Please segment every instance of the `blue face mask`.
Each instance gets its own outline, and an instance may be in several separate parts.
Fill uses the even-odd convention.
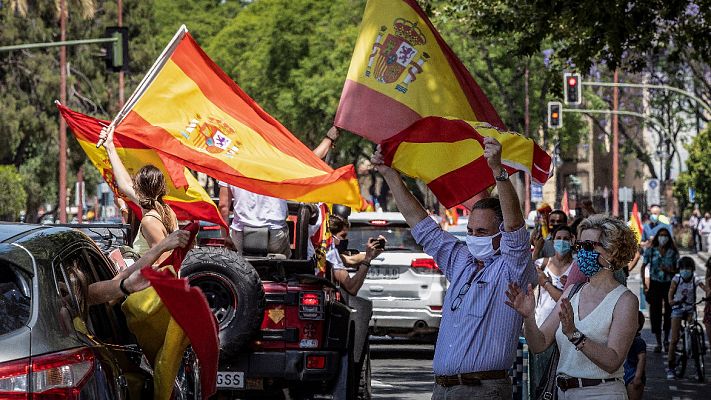
[[[569,241],[565,240],[554,240],[553,246],[556,253],[557,253],[563,256],[568,254],[569,253],[571,249],[571,245]]]
[[[577,263],[581,272],[587,277],[591,277],[600,271],[602,267],[599,263],[598,260],[600,253],[596,251],[589,251],[584,249],[580,249],[577,254]]]
[[[686,270],[686,269],[680,271],[680,276],[686,281],[693,277],[693,271],[691,270]]]

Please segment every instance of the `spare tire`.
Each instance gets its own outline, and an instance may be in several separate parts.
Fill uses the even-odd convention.
[[[190,251],[183,262],[180,272],[180,276],[188,279],[190,284],[200,288],[206,296],[209,305],[218,321],[221,356],[231,357],[238,353],[248,342],[259,329],[262,322],[265,302],[265,296],[262,283],[254,267],[234,251],[225,248],[215,247],[204,247]]]

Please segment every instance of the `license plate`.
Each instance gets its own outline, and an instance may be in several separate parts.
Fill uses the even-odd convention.
[[[217,388],[234,389],[243,389],[245,385],[244,376],[244,372],[218,372],[217,375],[217,381],[216,379]]]
[[[399,267],[386,267],[372,266],[369,270],[367,274],[367,279],[397,279],[399,276]]]

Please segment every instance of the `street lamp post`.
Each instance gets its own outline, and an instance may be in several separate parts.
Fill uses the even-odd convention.
[[[59,160],[58,205],[58,214],[60,223],[66,223],[67,219],[66,210],[67,206],[66,177],[66,159],[67,155],[66,130],[66,123],[60,115],[59,128],[59,152],[58,156]],[[66,46],[60,46],[60,100],[62,104],[66,104],[66,83],[67,77]],[[66,0],[60,0],[60,35],[61,41],[66,41],[67,7]]]

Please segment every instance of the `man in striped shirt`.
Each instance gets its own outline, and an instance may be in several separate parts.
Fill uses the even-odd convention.
[[[439,227],[405,186],[398,172],[383,164],[380,152],[374,154],[373,163],[386,180],[402,213],[411,227],[413,236],[434,259],[450,283],[445,299],[433,365],[435,380],[432,400],[485,398],[512,399],[512,389],[507,370],[512,366],[523,319],[505,303],[505,291],[509,282],[515,282],[523,287],[537,278],[532,264],[528,234],[515,190],[501,162],[501,144],[493,138],[484,138],[484,155],[495,178],[499,199],[487,198],[480,200],[473,206],[468,220],[466,245]]]

